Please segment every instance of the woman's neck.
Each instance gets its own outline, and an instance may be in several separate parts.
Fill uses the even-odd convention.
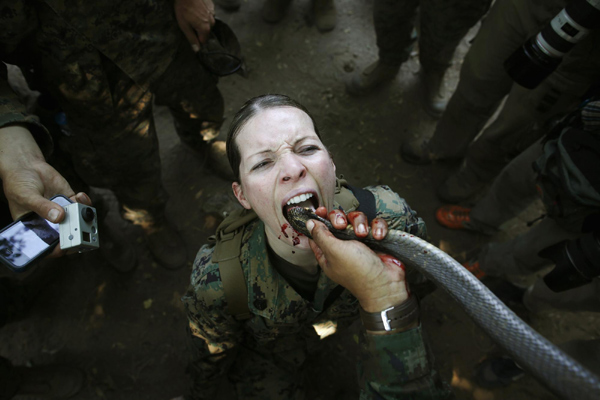
[[[265,229],[268,244],[275,253],[287,261],[311,273],[316,272],[318,265],[317,261],[311,249],[309,248],[294,247],[281,240],[268,229]]]

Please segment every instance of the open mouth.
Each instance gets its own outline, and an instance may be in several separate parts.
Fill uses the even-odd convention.
[[[283,206],[282,211],[283,215],[287,218],[287,210],[294,207],[299,207],[311,209],[313,211],[317,209],[319,205],[319,201],[317,195],[314,193],[305,193],[293,197]]]

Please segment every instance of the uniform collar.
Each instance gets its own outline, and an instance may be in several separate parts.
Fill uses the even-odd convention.
[[[244,234],[240,258],[243,270],[247,272],[248,305],[251,312],[281,324],[292,324],[305,317],[310,313],[320,313],[323,309],[325,301],[330,292],[339,285],[329,279],[321,270],[314,300],[312,304],[301,297],[275,269],[268,258],[267,243],[263,222],[259,220],[248,225]]]

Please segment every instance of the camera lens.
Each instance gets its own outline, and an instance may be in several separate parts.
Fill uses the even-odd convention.
[[[93,210],[91,208],[87,207],[81,210],[81,216],[83,220],[87,222],[91,222],[94,220],[95,214]]]

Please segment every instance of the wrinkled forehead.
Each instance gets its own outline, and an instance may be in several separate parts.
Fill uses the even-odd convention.
[[[292,107],[278,107],[260,111],[250,119],[246,123],[238,133],[236,140],[242,159],[252,152],[267,150],[275,150],[286,143],[291,145],[300,138],[309,137],[320,142],[319,138],[315,131],[313,122],[309,115],[299,109]]]

